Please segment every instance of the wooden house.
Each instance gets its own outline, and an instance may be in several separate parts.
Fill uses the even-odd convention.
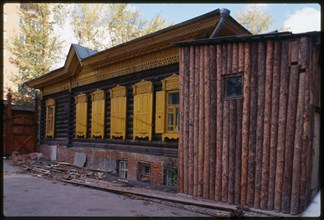
[[[98,52],[76,45],[72,45],[66,59],[64,66],[26,83],[29,87],[40,89],[41,93],[40,134],[40,150],[45,154],[57,154],[55,158],[73,163],[76,152],[86,154],[86,166],[95,169],[100,169],[115,172],[122,178],[175,186],[177,181],[179,125],[180,121],[179,98],[179,49],[174,43],[179,41],[209,38],[221,20],[221,14],[219,9],[206,14],[106,50]],[[218,36],[230,36],[250,33],[232,18],[228,16]]]
[[[318,47],[319,33],[292,34],[288,32],[253,35],[220,9],[106,50],[97,52],[72,44],[64,66],[29,82],[25,85],[41,90],[40,150],[47,155],[55,152],[59,160],[64,160],[73,163],[76,152],[86,154],[86,166],[95,169],[109,170],[126,179],[169,185],[177,185],[179,192],[232,204],[287,213],[296,214],[304,210],[318,189],[320,86],[319,51]]]
[[[321,103],[320,98],[320,69],[319,56],[320,32],[293,34],[289,32],[274,33],[260,35],[221,37],[195,41],[179,42],[180,52],[180,129],[179,152],[179,191],[185,193],[227,203],[293,214],[302,213],[319,189],[319,132]]]

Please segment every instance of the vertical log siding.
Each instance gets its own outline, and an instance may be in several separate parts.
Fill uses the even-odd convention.
[[[301,213],[309,202],[310,169],[312,158],[311,154],[313,127],[314,104],[319,107],[317,90],[319,85],[311,91],[313,80],[319,74],[314,60],[318,52],[310,36],[291,39],[259,39],[252,41],[223,42],[219,43],[208,41],[198,44],[191,44],[180,47],[180,73],[182,90],[180,98],[184,108],[181,113],[179,152],[179,167],[184,167],[184,171],[179,173],[179,187],[181,191],[192,195],[228,203],[293,214]],[[230,99],[223,99],[223,76],[242,74],[242,96]]]

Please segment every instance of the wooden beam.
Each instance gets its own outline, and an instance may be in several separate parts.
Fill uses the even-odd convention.
[[[204,71],[205,71],[204,66],[203,59],[204,61],[204,54],[202,46],[200,49],[200,60],[199,67],[200,65],[199,74],[199,79],[200,77],[199,84],[199,140],[198,161],[198,196],[203,196],[203,179],[204,159],[204,147],[205,143],[204,136],[204,120],[205,116],[204,93],[204,74],[205,76]]]
[[[193,102],[194,108],[194,133],[193,137],[194,139],[193,143],[194,150],[193,155],[194,153],[194,162],[193,160],[194,166],[194,170],[193,168],[194,176],[193,180],[194,186],[193,195],[198,197],[198,173],[199,173],[198,169],[199,163],[198,164],[199,141],[200,143],[199,134],[199,95],[200,75],[200,65],[199,67],[200,61],[199,63],[200,55],[200,47],[196,47],[195,50],[195,64],[194,69],[195,73],[194,90],[194,104]]]
[[[261,209],[267,209],[268,201],[269,174],[270,152],[270,142],[271,116],[272,89],[273,67],[273,55],[274,43],[272,40],[268,40],[266,44],[266,60],[265,89],[264,113],[264,119],[263,142],[262,165],[262,174],[260,204]]]
[[[298,93],[299,71],[299,66],[297,65],[290,66],[289,89],[287,117],[286,137],[285,156],[284,175],[282,201],[282,211],[285,213],[289,213],[290,211],[292,175],[293,155],[294,137],[296,120],[297,98]],[[294,53],[298,51],[298,45],[294,45],[297,47],[291,46],[292,50],[291,53]]]
[[[189,122],[188,127],[189,131],[188,154],[188,162],[187,162],[189,167],[188,172],[188,180],[189,182],[188,187],[188,191],[191,196],[193,193],[194,186],[194,182],[192,181],[194,178],[194,147],[195,149],[194,142],[194,109],[195,105],[194,100],[194,94],[195,89],[194,85],[195,81],[195,48],[194,46],[190,46],[190,53],[189,82],[189,93],[187,97],[189,97],[189,116],[188,120]]]
[[[257,54],[258,49],[257,47],[257,43],[252,42],[251,49],[251,71],[250,94],[250,117],[249,122],[250,120],[249,133],[249,147],[248,152],[249,150],[248,163],[248,181],[247,196],[247,200],[246,204],[251,207],[253,206],[254,197],[255,177],[255,167],[256,161],[255,152],[256,140],[257,118],[257,91],[256,89],[258,85],[258,71],[257,67],[258,63]]]
[[[215,140],[216,134],[216,113],[217,105],[216,107],[217,97],[217,85],[216,78],[217,80],[216,71],[216,46],[214,45],[210,45],[209,48],[209,55],[210,63],[209,67],[210,71],[209,70],[210,80],[210,137],[209,135],[210,143],[210,169],[209,194],[210,192],[209,198],[213,200],[215,199],[215,192],[216,170],[216,138]]]
[[[264,59],[266,55],[265,44],[264,42],[258,42],[258,81],[257,94],[258,92],[257,99],[258,99],[257,104],[257,119],[256,142],[256,152],[255,157],[256,161],[255,174],[255,182],[254,203],[254,208],[260,208],[260,198],[261,188],[262,172],[262,168],[263,140],[264,118],[265,91],[265,59]]]
[[[223,50],[220,44],[216,45],[216,78],[217,90],[217,94],[216,96],[217,100],[216,107],[217,105],[216,114],[216,170],[215,191],[215,200],[217,201],[221,201],[222,195],[222,148],[223,126],[223,104],[221,94],[222,94],[221,90],[222,86],[222,70],[223,66],[222,57]]]
[[[274,199],[275,187],[276,183],[275,181],[276,173],[276,161],[278,137],[278,127],[279,105],[279,101],[280,77],[279,73],[280,69],[280,61],[281,43],[275,40],[274,45],[273,65],[272,92],[271,121],[270,144],[270,153],[269,176],[268,199],[268,209],[273,211],[274,207]]]
[[[281,59],[280,78],[279,107],[278,130],[278,137],[276,167],[276,179],[274,203],[274,211],[281,212],[282,197],[283,175],[284,166],[285,144],[286,129],[287,111],[288,89],[289,78],[288,69],[288,42],[284,41],[281,48]]]
[[[210,177],[210,156],[211,158],[210,151],[211,146],[210,143],[210,135],[211,137],[210,128],[210,117],[211,113],[210,98],[210,70],[209,63],[210,63],[209,50],[207,44],[206,46],[203,46],[204,52],[204,106],[205,111],[204,122],[204,134],[204,162],[203,177],[204,175],[203,182],[203,198],[209,198],[209,194],[210,188],[209,189]]]
[[[240,205],[246,205],[247,194],[248,166],[249,135],[250,121],[250,95],[251,87],[250,89],[251,79],[251,58],[250,43],[244,43],[244,62],[243,85],[243,94],[244,100],[243,98],[242,125],[242,156],[241,186],[241,196]]]

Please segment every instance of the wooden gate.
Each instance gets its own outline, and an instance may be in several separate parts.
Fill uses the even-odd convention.
[[[7,101],[4,105],[4,110],[3,133],[3,155],[11,155],[13,151],[17,151],[22,154],[30,153],[36,151],[37,140],[38,118],[38,100],[36,97],[34,107],[16,106],[11,104],[11,96],[10,91],[7,95]]]

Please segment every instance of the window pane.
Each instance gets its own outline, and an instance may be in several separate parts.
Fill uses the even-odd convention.
[[[53,113],[53,106],[49,106],[48,109],[48,113],[50,117]]]
[[[124,161],[120,161],[120,169],[125,169],[124,165],[125,165]]]
[[[171,92],[173,93],[169,93],[168,96],[168,104],[179,104],[179,92]]]
[[[174,114],[173,113],[169,113],[168,116],[168,129],[169,131],[173,131],[174,116]]]
[[[143,170],[142,171],[144,175],[150,175],[150,166],[148,165],[143,165]]]
[[[238,76],[227,77],[223,79],[224,81],[224,98],[226,98],[237,97],[242,96],[242,75]]]
[[[179,113],[179,109],[177,106],[176,111],[176,124],[175,131],[179,131],[179,118],[180,120]]]

